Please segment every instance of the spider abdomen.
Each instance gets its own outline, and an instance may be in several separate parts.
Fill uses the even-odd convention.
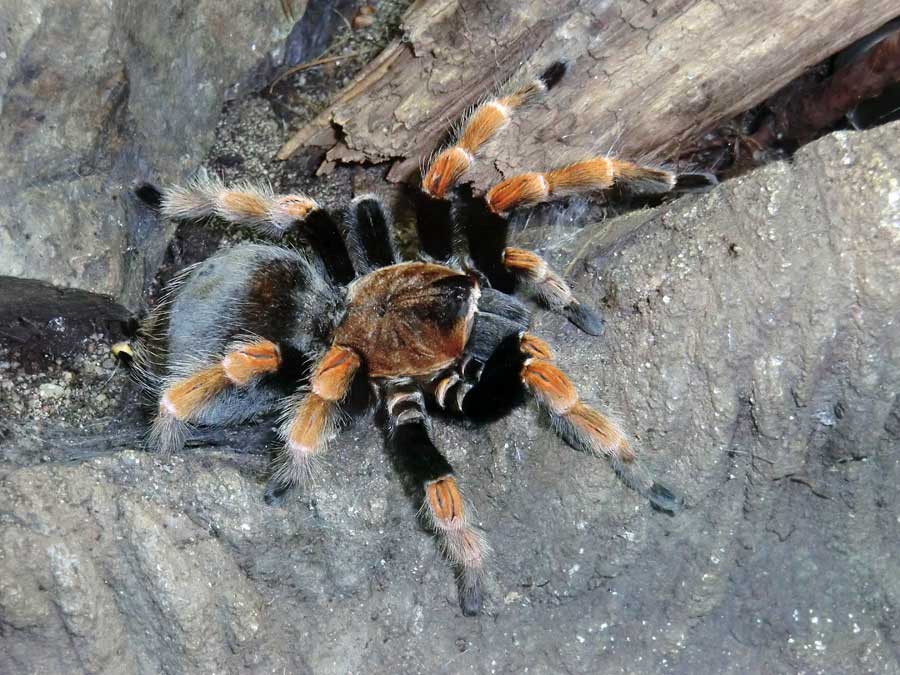
[[[394,265],[379,269],[359,279],[349,288],[347,314],[336,330],[334,342],[351,348],[364,357],[369,377],[414,377],[433,374],[449,366],[462,356],[471,331],[475,310],[480,292],[475,279],[449,267],[432,263],[414,262]]]
[[[220,252],[193,268],[175,287],[170,305],[164,308],[168,311],[167,350],[171,369],[187,361],[209,360],[220,355],[230,342],[248,335],[257,336],[290,346],[305,354],[317,352],[327,343],[342,306],[340,292],[327,282],[305,256],[293,250],[271,245],[241,244]]]

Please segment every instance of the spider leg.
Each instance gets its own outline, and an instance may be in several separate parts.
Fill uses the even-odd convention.
[[[300,194],[277,195],[266,185],[247,182],[229,187],[219,178],[202,172],[184,186],[176,186],[163,189],[159,201],[159,209],[164,216],[178,220],[200,220],[214,215],[228,222],[250,226],[265,234],[280,237],[298,221],[303,221],[320,206],[313,200]]]
[[[519,345],[523,360],[519,375],[526,388],[548,414],[557,433],[573,447],[607,458],[618,476],[628,486],[649,500],[654,508],[672,514],[680,507],[680,500],[667,488],[652,480],[645,468],[638,460],[634,449],[621,427],[614,421],[582,402],[572,382],[554,363],[554,355],[548,344],[534,335],[523,333]]]
[[[422,188],[425,193],[439,199],[445,198],[472,164],[475,156],[485,143],[507,126],[514,111],[537,98],[554,87],[565,74],[567,67],[565,63],[560,61],[552,64],[539,76],[508,94],[484,102],[477,106],[462,121],[459,126],[460,132],[454,136],[453,144],[438,153],[428,164],[423,173]]]
[[[163,391],[160,399],[159,410],[151,429],[149,441],[150,447],[168,454],[183,447],[189,423],[203,423],[209,415],[214,414],[223,394],[236,389],[246,389],[260,380],[263,376],[277,372],[282,364],[281,349],[268,339],[233,344],[218,363],[204,368],[189,376],[171,381]]]
[[[485,196],[488,207],[492,212],[500,214],[506,213],[518,207],[552,201],[567,196],[588,194],[609,189],[615,185],[622,186],[639,193],[662,193],[671,191],[676,186],[677,176],[672,172],[656,168],[643,166],[629,161],[600,156],[570,164],[544,173],[532,172],[515,175],[493,186]]]
[[[419,238],[422,250],[434,259],[444,261],[463,257],[464,250],[461,233],[457,230],[450,195],[466,171],[471,167],[477,154],[484,145],[507,125],[516,110],[540,97],[555,86],[566,72],[566,64],[560,61],[552,64],[539,76],[518,87],[507,87],[508,91],[476,106],[460,122],[449,146],[440,151],[423,166],[421,188],[413,194]]]
[[[600,336],[604,330],[604,321],[594,310],[580,301],[560,275],[553,271],[539,255],[526,249],[508,247],[503,250],[502,259],[504,266],[546,306],[550,310],[561,314],[583,331],[591,335]]]
[[[502,253],[509,240],[510,223],[507,218],[491,212],[482,198],[475,197],[470,186],[462,186],[456,191],[458,196],[454,203],[452,214],[456,230],[461,241],[460,248],[467,251],[469,259],[476,269],[487,276],[492,286],[508,294],[513,293],[517,285],[516,277],[503,265]]]
[[[543,259],[535,253],[527,250],[508,246],[509,223],[505,217],[490,211],[483,200],[475,200],[456,211],[470,243],[471,258],[477,269],[484,273],[495,287],[510,294],[519,288],[528,291],[546,308],[564,316],[581,330],[591,335],[601,335],[604,330],[604,321],[595,310],[574,295],[570,288],[559,274],[553,271]]]
[[[318,253],[324,264],[327,275],[337,284],[347,284],[355,278],[353,265],[335,219],[327,210],[319,208],[310,213],[302,223],[299,231],[302,237],[311,248]]]
[[[344,231],[347,248],[357,275],[362,276],[376,269],[397,263],[399,259],[391,233],[389,214],[380,200],[373,195],[363,195],[354,199],[350,206],[344,213]]]
[[[481,611],[484,591],[485,565],[488,547],[481,533],[471,523],[471,508],[461,493],[453,468],[432,441],[430,423],[421,391],[413,386],[385,387],[385,401],[388,419],[388,445],[402,473],[414,482],[414,486],[422,501],[421,513],[438,538],[443,552],[456,568],[460,605],[464,616],[475,616]]]
[[[309,390],[291,401],[285,412],[280,433],[285,442],[266,490],[266,501],[270,502],[289,488],[299,483],[310,474],[310,461],[334,435],[342,415],[341,404],[348,395],[354,378],[361,365],[360,357],[351,349],[334,344],[320,360],[311,378]]]
[[[467,378],[459,385],[453,396],[448,396],[447,400],[454,404],[463,416],[478,423],[487,423],[495,421],[510,413],[515,408],[525,403],[527,392],[519,375],[524,359],[520,346],[521,329],[506,336],[496,347],[484,363],[482,368],[475,373],[478,377]]]
[[[647,498],[655,509],[672,514],[680,508],[682,502],[669,489],[654,481],[640,462],[625,433],[616,422],[583,403],[570,380],[556,365],[553,352],[546,342],[527,332],[521,332],[504,338],[479,372],[476,380],[462,396],[461,411],[467,418],[484,423],[499,419],[524,402],[527,394],[532,395],[549,416],[556,432],[569,444],[577,449],[606,457],[619,477],[626,485]]]
[[[198,220],[214,216],[229,222],[249,226],[265,235],[280,238],[287,232],[296,227],[302,237],[319,255],[329,276],[338,284],[349,283],[354,277],[353,267],[334,217],[312,199],[300,194],[277,195],[268,186],[246,182],[229,188],[218,178],[202,173],[186,185],[167,188],[160,192],[149,185],[140,186],[136,191],[139,197],[167,217],[178,220]]]
[[[420,250],[432,259],[446,263],[464,256],[465,249],[460,238],[453,213],[454,206],[450,199],[433,197],[417,187],[407,193],[414,208],[416,227]]]

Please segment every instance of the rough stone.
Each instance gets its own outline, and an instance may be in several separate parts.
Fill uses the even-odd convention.
[[[899,672],[900,502],[900,358],[900,125],[859,133],[837,133],[800,150],[792,163],[775,164],[702,195],[582,229],[530,226],[518,235],[566,270],[576,290],[607,309],[608,334],[589,340],[560,318],[542,314],[535,328],[558,348],[560,360],[587,398],[613,409],[636,437],[653,472],[686,495],[687,509],[673,519],[655,512],[617,481],[604,462],[568,449],[528,407],[483,430],[444,421],[435,427],[438,441],[460,473],[493,547],[491,597],[485,616],[462,618],[451,574],[393,472],[369,420],[355,424],[332,446],[313,485],[278,509],[261,503],[265,457],[241,451],[266,448],[259,436],[227,437],[217,448],[195,447],[167,461],[131,449],[74,454],[61,442],[57,453],[14,454],[17,436],[0,437],[5,459],[0,470],[0,672],[580,672],[676,673]]]
[[[210,144],[226,88],[263,58],[292,29],[281,3],[264,0],[230,1],[111,3],[95,0],[74,4],[43,1],[5,4],[0,63],[0,276],[27,278],[109,295],[134,309],[161,260],[167,238],[156,221],[128,194],[134,180],[149,179],[169,182],[182,179],[194,168]]]

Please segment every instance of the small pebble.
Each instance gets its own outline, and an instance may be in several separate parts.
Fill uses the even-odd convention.
[[[45,383],[39,386],[39,394],[41,398],[60,398],[65,392],[64,388],[57,384],[53,383]]]
[[[359,10],[355,17],[353,18],[352,23],[354,29],[359,29],[371,26],[375,23],[375,16],[376,11],[375,8],[369,5],[363,5]]]

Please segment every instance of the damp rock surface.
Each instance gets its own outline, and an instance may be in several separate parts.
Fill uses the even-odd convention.
[[[551,341],[585,399],[614,413],[634,437],[654,475],[684,496],[687,508],[673,518],[656,512],[615,478],[604,461],[574,452],[557,438],[530,406],[485,429],[438,420],[435,438],[456,468],[494,551],[486,614],[465,619],[459,610],[454,580],[382,449],[382,438],[370,419],[358,421],[332,445],[312,484],[275,509],[262,504],[269,422],[235,431],[166,460],[140,451],[140,423],[123,412],[135,403],[118,372],[103,390],[103,435],[84,416],[63,435],[47,434],[67,399],[89,411],[101,393],[101,349],[66,377],[68,364],[16,381],[17,421],[28,420],[30,434],[5,420],[0,431],[0,672],[150,673],[543,672],[604,673],[898,672],[900,647],[900,519],[900,402],[900,128],[896,124],[861,133],[836,133],[801,149],[791,163],[776,163],[697,196],[579,229],[526,226],[517,240],[537,247],[608,317],[607,335],[589,339],[559,317],[541,313],[534,330]],[[16,355],[0,353],[0,376],[16,371]]]
[[[109,296],[134,309],[161,261],[168,233],[129,193],[135,181],[172,182],[185,179],[209,148],[227,88],[263,59],[289,33],[292,23],[284,13],[284,3],[263,1],[230,1],[111,3],[94,0],[73,4],[38,1],[5,6],[0,65],[0,290],[3,277],[20,277]]]

